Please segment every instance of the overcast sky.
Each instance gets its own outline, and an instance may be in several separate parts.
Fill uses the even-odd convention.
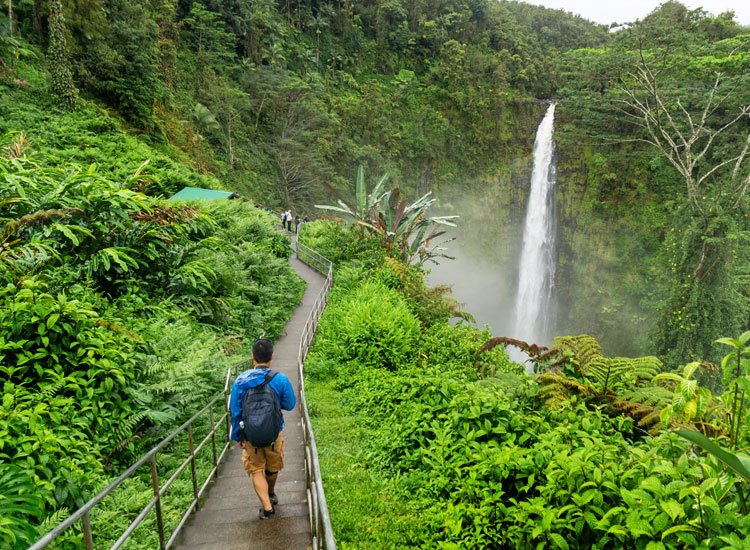
[[[582,16],[587,19],[603,24],[632,22],[637,19],[642,19],[661,4],[661,0],[523,0],[529,3],[565,10]],[[710,13],[715,15],[730,10],[734,11],[738,22],[746,26],[750,25],[750,0],[682,0],[683,4],[692,9],[701,7]]]

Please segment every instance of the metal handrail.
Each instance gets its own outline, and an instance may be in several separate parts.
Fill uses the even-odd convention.
[[[335,550],[336,546],[323,487],[315,440],[311,425],[304,389],[304,361],[311,345],[321,316],[328,300],[328,294],[333,282],[333,267],[331,262],[294,238],[293,244],[298,259],[326,277],[324,284],[315,301],[305,323],[300,340],[298,356],[299,391],[301,404],[302,424],[305,447],[305,460],[308,502],[314,550],[325,547],[326,550]]]
[[[197,506],[212,478],[218,479],[218,469],[229,447],[230,442],[227,436],[221,452],[217,454],[216,435],[219,427],[225,422],[227,435],[231,428],[230,420],[227,409],[218,419],[214,418],[214,405],[222,398],[227,399],[230,368],[223,391],[214,396],[206,406],[150,450],[102,491],[92,498],[79,509],[64,521],[49,531],[31,546],[28,550],[40,550],[46,547],[77,522],[81,520],[85,547],[89,550],[94,548],[93,532],[91,526],[89,512],[126,480],[130,478],[144,464],[149,462],[154,496],[128,527],[111,548],[119,548],[145,518],[152,509],[156,511],[160,550],[165,550],[171,547],[190,514]],[[161,499],[187,466],[190,466],[194,497],[167,542],[162,515]],[[185,430],[188,434],[190,454],[162,486],[159,482],[156,455]],[[196,456],[210,441],[212,449],[212,468],[199,488],[195,464]],[[195,447],[193,439],[193,424],[208,411],[211,428],[205,438]]]

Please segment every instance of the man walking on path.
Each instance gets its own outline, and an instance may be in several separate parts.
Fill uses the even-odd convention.
[[[284,457],[283,418],[279,409],[290,411],[296,406],[296,397],[291,383],[285,375],[269,370],[273,354],[273,345],[268,339],[259,339],[253,345],[253,368],[240,373],[236,378],[232,387],[230,399],[230,410],[232,418],[231,438],[238,442],[243,451],[242,456],[244,469],[252,479],[253,485],[261,504],[259,515],[260,519],[269,519],[275,517],[275,505],[279,502],[274,491],[278,475],[284,465]],[[278,415],[278,423],[273,430],[278,429],[278,435],[271,438],[271,443],[263,446],[255,446],[250,441],[258,438],[261,430],[248,410],[251,405],[262,404],[265,395],[270,395],[276,409],[271,416]],[[260,418],[260,424],[264,424],[265,418]],[[269,394],[266,390],[266,386],[272,390]],[[246,410],[243,415],[243,404]]]

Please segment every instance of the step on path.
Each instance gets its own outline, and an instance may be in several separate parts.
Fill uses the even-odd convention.
[[[250,478],[242,468],[241,451],[234,443],[219,470],[218,479],[208,492],[200,509],[193,516],[178,538],[176,547],[182,550],[240,550],[261,548],[265,550],[309,550],[312,546],[312,541],[305,483],[304,446],[298,395],[298,405],[292,412],[284,411],[285,426],[283,432],[286,441],[285,466],[279,476],[275,490],[279,500],[276,517],[271,520],[259,520],[258,515],[260,505]],[[304,324],[324,283],[323,277],[293,256],[290,264],[307,283],[303,298],[286,327],[284,336],[275,341],[272,369],[285,374],[291,380],[296,392],[299,384],[297,365],[298,350]]]

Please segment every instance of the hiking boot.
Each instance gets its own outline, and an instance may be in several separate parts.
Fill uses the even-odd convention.
[[[269,496],[271,504],[274,506],[278,504],[278,498],[276,494],[274,493],[270,493]]]
[[[269,511],[264,510],[262,506],[259,510],[259,519],[261,520],[265,520],[274,518],[276,514],[275,509],[273,508]]]

